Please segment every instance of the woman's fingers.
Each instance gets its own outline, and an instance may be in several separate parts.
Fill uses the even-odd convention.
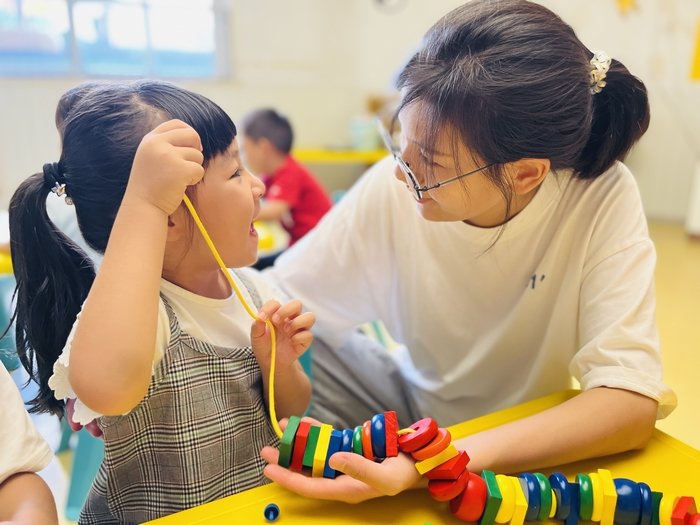
[[[312,478],[279,466],[277,462],[279,455],[278,451],[271,447],[264,447],[261,452],[261,456],[269,463],[264,470],[265,476],[289,490],[303,496],[310,498],[342,501],[354,503],[382,495],[374,489],[348,476],[342,476],[335,479],[321,478]]]

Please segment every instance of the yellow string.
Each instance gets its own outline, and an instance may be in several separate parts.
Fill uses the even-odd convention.
[[[258,316],[249,306],[220,256],[201,220],[187,195],[184,195],[184,202],[196,224],[210,250],[239,300],[247,312],[253,319],[258,320]],[[281,438],[283,433],[277,421],[274,398],[274,379],[276,356],[276,336],[274,326],[268,318],[265,322],[270,331],[271,337],[271,362],[269,376],[269,410],[272,426],[277,435]]]

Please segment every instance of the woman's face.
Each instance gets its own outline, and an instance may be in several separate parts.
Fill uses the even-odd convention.
[[[486,164],[476,164],[471,153],[465,146],[453,144],[453,129],[446,127],[441,129],[434,141],[434,150],[429,151],[421,120],[420,104],[416,102],[405,107],[399,114],[401,129],[400,149],[402,158],[409,166],[416,178],[419,186],[430,186],[478,169]],[[424,192],[420,200],[413,196],[419,212],[425,219],[433,221],[462,221],[481,227],[491,227],[499,225],[505,221],[506,203],[502,193],[486,176],[481,170],[475,173],[437,188]],[[404,173],[397,164],[395,171],[396,178],[402,182],[407,183]],[[413,192],[407,191],[407,197],[412,196]]]

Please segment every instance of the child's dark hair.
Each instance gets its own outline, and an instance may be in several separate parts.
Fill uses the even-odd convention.
[[[236,134],[236,127],[230,118],[219,106],[202,96],[165,82],[142,80],[128,83],[92,83],[74,88],[61,99],[56,112],[57,126],[62,137],[62,153],[58,162],[44,165],[43,172],[28,177],[14,193],[9,207],[12,262],[17,283],[15,312],[17,351],[23,366],[40,387],[37,397],[30,402],[30,411],[63,414],[63,402],[55,399],[48,382],[54,363],[62,351],[71,328],[92,284],[95,274],[92,263],[86,254],[51,222],[46,212],[46,199],[53,187],[64,185],[66,196],[73,202],[81,232],[87,243],[99,253],[103,253],[125,191],[135,153],[143,136],[164,121],[177,118],[191,125],[201,138],[205,163],[228,149]]]
[[[511,189],[503,176],[502,164],[525,158],[545,158],[550,160],[552,169],[572,169],[575,176],[586,179],[595,178],[611,167],[616,160],[622,160],[635,142],[643,135],[649,124],[649,108],[645,86],[619,62],[613,59],[602,92],[593,95],[590,88],[591,59],[594,54],[579,41],[572,28],[547,8],[525,0],[473,0],[451,11],[430,29],[420,50],[412,57],[399,76],[398,85],[403,91],[403,99],[398,111],[415,101],[420,103],[425,142],[434,141],[440,127],[448,124],[454,128],[453,144],[464,144],[471,149],[479,165],[495,164],[484,171],[510,203]]]
[[[261,138],[266,138],[282,153],[287,154],[291,151],[293,140],[293,129],[288,119],[273,109],[267,108],[263,108],[251,112],[242,118],[240,124],[242,134],[254,140],[258,140]]]

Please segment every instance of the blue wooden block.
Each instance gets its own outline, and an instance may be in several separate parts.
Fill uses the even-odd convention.
[[[572,510],[570,493],[568,489],[569,481],[562,473],[557,472],[550,475],[549,480],[551,487],[555,494],[557,501],[557,507],[554,519],[565,520],[569,515]]]
[[[383,413],[379,414],[376,414],[372,417],[370,426],[371,428],[371,438],[373,453],[375,458],[386,458],[386,442],[385,421],[385,417]]]
[[[568,485],[567,490],[569,494],[570,508],[569,514],[564,521],[565,525],[578,525],[579,523],[580,491],[580,485],[575,482],[569,482]]]
[[[343,432],[333,429],[331,432],[330,439],[323,472],[323,477],[328,478],[335,478],[337,471],[333,469],[329,466],[329,460],[332,455],[340,450],[342,445],[343,437]]]
[[[353,429],[344,429],[342,432],[342,439],[340,451],[343,452],[353,452]]]
[[[540,487],[537,479],[532,473],[523,473],[518,476],[521,481],[521,485],[528,501],[528,508],[525,519],[527,521],[537,521],[541,505]]]
[[[651,525],[654,505],[653,502],[652,491],[648,484],[641,482],[637,484],[640,492],[641,504],[639,525]]]
[[[617,494],[617,502],[614,517],[614,523],[620,525],[637,525],[640,519],[641,506],[642,504],[640,491],[637,483],[629,479],[623,478],[615,478],[614,482]]]

